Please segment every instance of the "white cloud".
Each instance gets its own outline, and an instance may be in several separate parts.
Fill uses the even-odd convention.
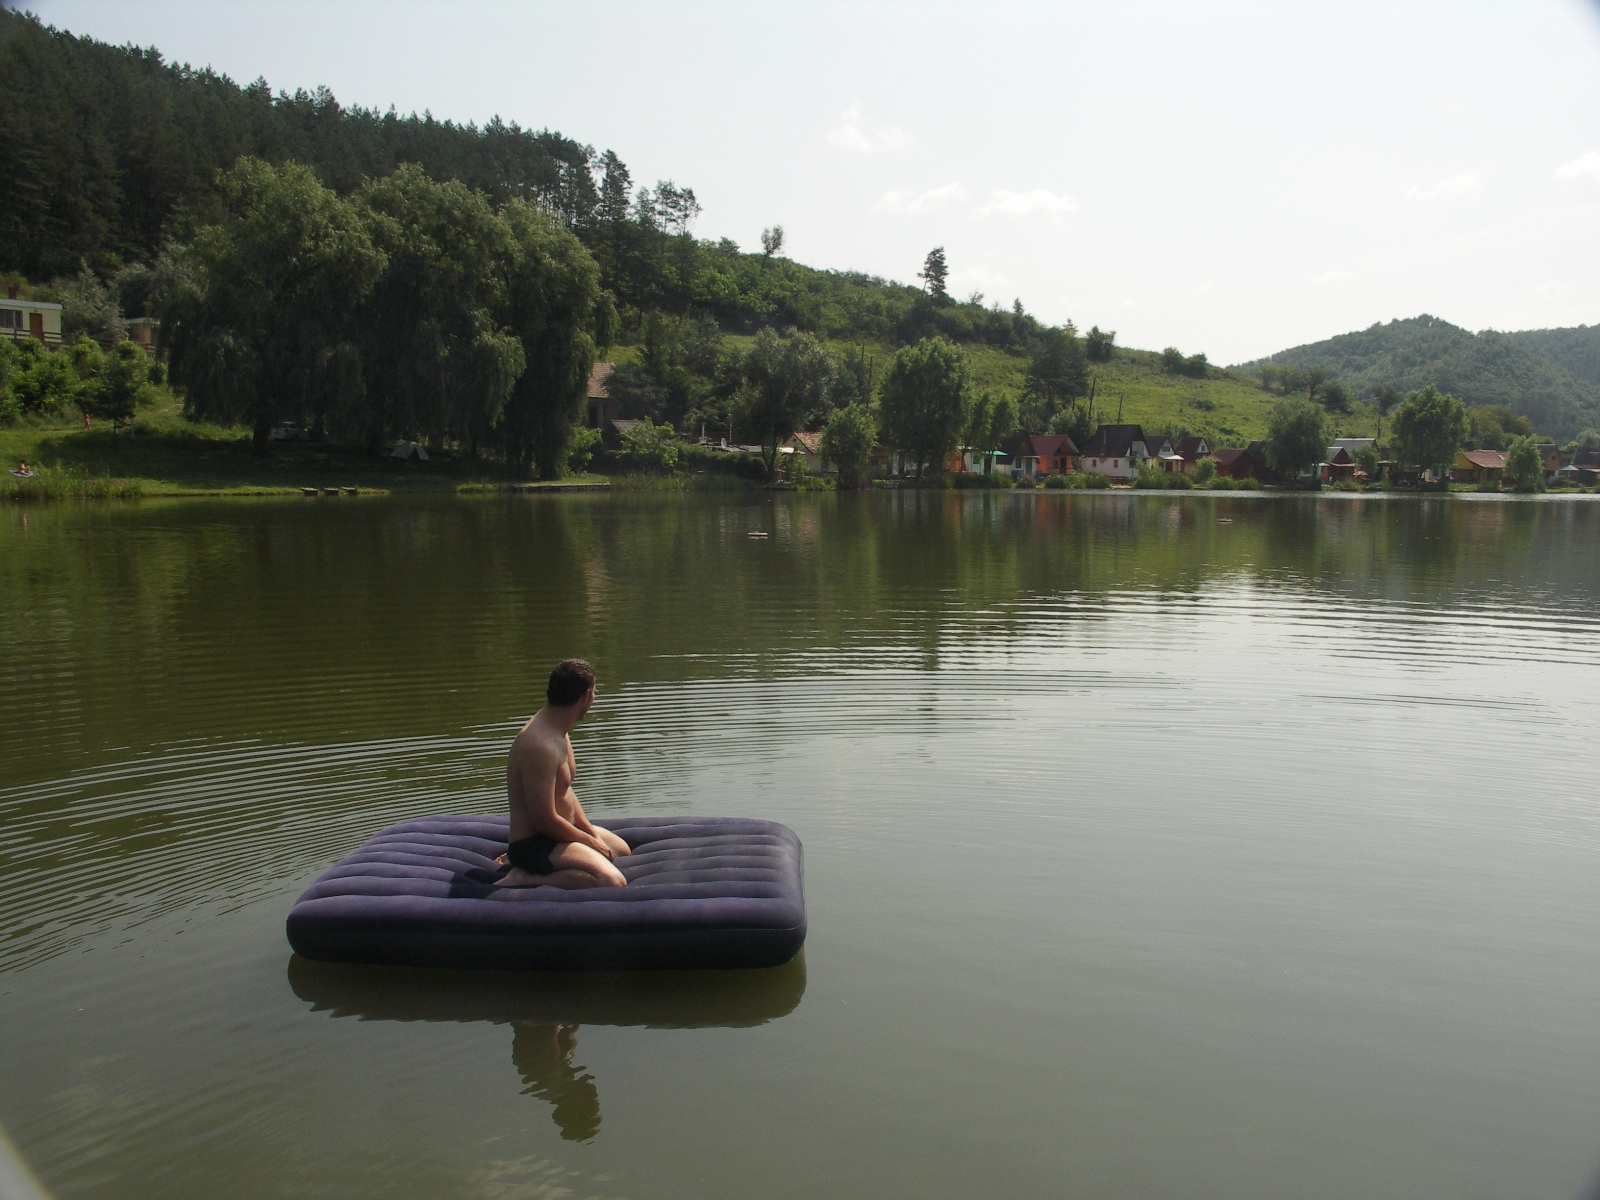
[[[1308,278],[1308,282],[1315,284],[1337,282],[1353,278],[1350,272],[1336,269],[1332,269]]]
[[[958,183],[949,183],[923,192],[914,196],[905,192],[887,191],[874,207],[875,212],[903,215],[915,215],[939,210],[953,203],[966,201],[966,193]]]
[[[1588,175],[1600,182],[1600,150],[1592,150],[1556,168],[1555,173],[1560,178],[1580,178]]]
[[[1407,188],[1405,194],[1410,199],[1424,201],[1436,199],[1455,200],[1478,192],[1482,187],[1482,177],[1478,171],[1468,171],[1437,182],[1425,187],[1413,186]]]
[[[1044,189],[1035,189],[1025,192],[1013,192],[1006,190],[996,190],[991,195],[989,203],[979,210],[980,216],[998,212],[1009,215],[1032,215],[1038,213],[1058,215],[1075,211],[1078,206],[1070,196],[1054,193]]]
[[[826,133],[828,142],[837,147],[865,154],[905,149],[912,144],[913,137],[898,125],[871,125],[864,119],[859,103],[853,100],[840,115],[837,124]]]
[[[1549,280],[1533,288],[1533,293],[1541,298],[1547,298],[1560,296],[1573,291],[1573,286],[1561,280]]]

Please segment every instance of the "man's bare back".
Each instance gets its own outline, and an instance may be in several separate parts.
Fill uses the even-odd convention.
[[[564,888],[625,885],[626,880],[612,860],[632,853],[622,838],[589,822],[572,787],[577,768],[568,733],[588,712],[594,697],[592,668],[578,660],[566,660],[552,673],[547,702],[523,727],[514,740],[507,765],[507,779],[510,828],[508,859],[512,867],[497,886],[549,885]],[[569,698],[582,686],[582,693],[574,700]]]

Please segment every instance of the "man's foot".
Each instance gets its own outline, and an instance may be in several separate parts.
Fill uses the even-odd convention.
[[[493,886],[500,887],[522,887],[537,886],[544,882],[543,878],[532,874],[520,867],[512,867],[505,876],[495,882]]]

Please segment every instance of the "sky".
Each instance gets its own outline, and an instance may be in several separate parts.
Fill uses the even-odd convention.
[[[483,123],[495,115],[618,153],[638,184],[667,179],[692,188],[704,208],[694,232],[757,250],[764,226],[783,225],[786,256],[815,267],[862,271],[913,284],[930,248],[945,247],[951,293],[1009,307],[1015,297],[1043,321],[1116,330],[1118,345],[1178,349],[1226,364],[1424,311],[1476,331],[1600,324],[1600,0],[1263,0],[1089,3],[798,2],[470,2],[30,0],[44,22],[104,41],[157,46],[169,61],[211,66],[243,84],[264,76],[276,91],[327,85],[342,103]]]

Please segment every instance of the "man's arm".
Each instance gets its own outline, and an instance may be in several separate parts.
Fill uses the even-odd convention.
[[[557,809],[555,802],[557,775],[555,764],[542,754],[532,754],[518,766],[529,817],[535,831],[560,841],[584,844],[594,849],[610,860],[613,856],[612,850],[590,829],[582,828],[567,820]],[[577,813],[582,820],[581,808]]]

